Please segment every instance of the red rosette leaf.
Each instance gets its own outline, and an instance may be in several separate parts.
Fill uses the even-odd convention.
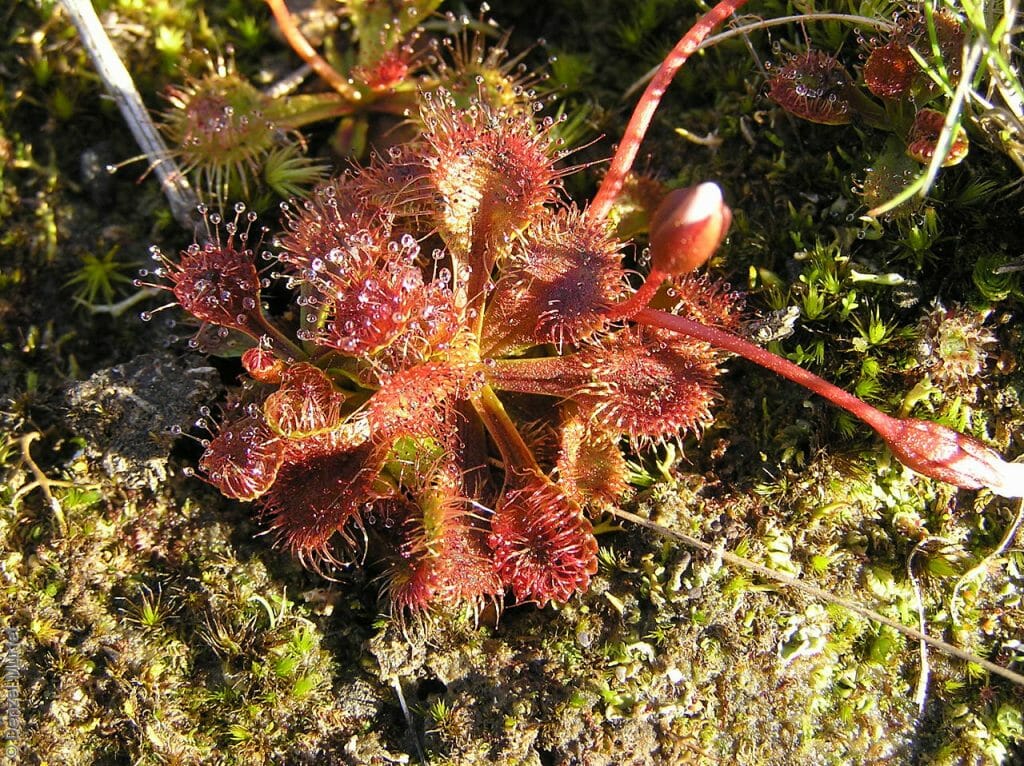
[[[223,424],[214,438],[209,442],[199,462],[199,467],[206,475],[207,479],[225,495],[238,500],[249,501],[260,497],[271,487],[284,460],[284,441],[272,431],[261,416],[249,415]]]
[[[592,528],[577,504],[573,503],[555,484],[539,475],[518,488],[508,491],[501,500],[491,520],[491,530],[488,540],[501,580],[512,589],[518,602],[535,602],[542,607],[550,601],[565,602],[576,593],[586,589],[597,568],[597,545]]]
[[[290,439],[299,439],[333,429],[340,421],[340,411],[345,398],[343,394],[335,389],[330,379],[322,370],[308,363],[296,363],[286,368],[281,375],[281,384],[278,390],[269,395],[263,405],[264,415],[269,426],[278,433]]]

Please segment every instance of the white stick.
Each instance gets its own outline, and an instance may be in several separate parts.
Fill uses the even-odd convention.
[[[133,135],[148,159],[150,168],[155,171],[175,218],[188,230],[193,230],[197,199],[186,178],[174,160],[166,144],[154,125],[130,75],[113,46],[92,5],[91,0],[61,0],[61,4],[76,28],[83,45],[90,57],[97,72],[117,104]]]

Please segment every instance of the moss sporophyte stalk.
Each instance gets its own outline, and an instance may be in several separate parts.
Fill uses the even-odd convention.
[[[724,241],[732,216],[717,185],[706,183],[668,193],[649,217],[649,270],[642,280],[622,264],[633,244],[618,239],[609,220],[661,96],[678,68],[710,32],[745,2],[725,0],[697,22],[665,60],[639,102],[595,198],[588,205],[566,200],[558,121],[538,115],[542,105],[521,85],[499,87],[480,74],[472,87],[405,87],[417,60],[404,55],[405,33],[387,41],[365,86],[366,98],[388,89],[378,82],[394,69],[402,97],[413,101],[418,135],[321,184],[308,199],[282,205],[281,232],[250,239],[256,217],[240,203],[226,219],[204,210],[207,238],[172,258],[157,251],[155,277],[201,325],[192,344],[212,353],[229,344],[239,349],[246,376],[209,427],[198,473],[227,496],[253,502],[278,543],[318,567],[370,547],[384,568],[384,596],[395,614],[500,601],[508,589],[518,602],[564,602],[587,587],[599,561],[590,515],[620,502],[629,488],[624,448],[637,449],[704,429],[713,420],[720,362],[735,353],[817,393],[871,426],[900,461],[918,473],[968,489],[987,488],[1006,497],[1024,496],[1024,466],[1009,464],[982,442],[931,422],[892,417],[740,336],[742,297],[729,286],[696,272]],[[824,56],[809,54],[785,66],[814,69],[772,88],[777,101],[791,81],[834,70]],[[465,43],[453,67],[434,65],[435,80],[486,57]],[[217,185],[248,159],[228,156],[214,178]],[[290,308],[271,312],[264,294],[290,295]],[[830,74],[840,91],[848,88],[847,76]],[[351,85],[342,80],[337,91],[352,100]],[[833,101],[828,122],[844,115]],[[493,81],[511,73],[492,68]]]

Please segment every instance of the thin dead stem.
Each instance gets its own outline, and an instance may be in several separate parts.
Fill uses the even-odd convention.
[[[34,476],[36,480],[19,488],[10,501],[12,507],[34,489],[40,489],[46,499],[57,522],[61,535],[66,535],[68,531],[68,524],[61,504],[51,490],[55,487],[64,488],[95,488],[99,486],[94,484],[82,485],[74,482],[50,479],[35,462],[31,455],[31,444],[42,435],[38,432],[32,432],[22,436],[19,441],[22,462]]]
[[[962,588],[972,579],[980,575],[986,574],[990,565],[1008,548],[1013,541],[1024,520],[1024,499],[1017,502],[1017,509],[1014,519],[1004,534],[996,548],[982,559],[978,564],[963,574],[956,582],[950,601],[950,610],[951,620],[954,625],[959,622],[957,603]]]
[[[149,167],[155,173],[176,220],[187,230],[193,230],[197,199],[188,181],[153,123],[130,74],[121,60],[89,0],[61,0],[61,4],[77,30],[81,41],[105,87],[117,104],[136,141],[148,159]]]
[[[411,712],[406,702],[400,680],[396,676],[392,680],[400,705],[402,711],[414,742],[416,752],[420,763],[426,766],[427,762],[420,740],[419,734],[414,725]]]
[[[930,543],[938,541],[943,542],[942,538],[928,536],[918,542],[907,557],[906,564],[906,571],[915,593],[919,629],[922,634],[926,633],[926,618],[922,593],[917,576],[913,570],[913,560],[916,554],[926,548]],[[919,649],[920,663],[918,679],[915,695],[915,701],[918,706],[918,714],[923,716],[927,695],[927,689],[930,676],[930,666],[927,654],[927,643],[923,640],[919,640]]]
[[[793,577],[726,551],[720,551],[710,544],[680,532],[668,528],[630,512],[616,509],[608,509],[612,515],[651,530],[665,537],[679,541],[686,545],[719,557],[727,564],[753,573],[803,593],[824,602],[838,605],[874,622],[887,626],[910,638],[920,641],[950,656],[979,666],[991,673],[1024,687],[1024,676],[972,653],[930,636],[917,629],[902,624],[854,601],[834,594]]]

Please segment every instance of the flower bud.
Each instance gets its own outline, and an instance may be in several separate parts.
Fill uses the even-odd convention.
[[[281,375],[285,368],[284,362],[261,344],[246,350],[241,357],[242,366],[251,377],[261,382],[270,383],[280,383]]]
[[[896,458],[913,470],[931,478],[943,481],[965,489],[987,488],[997,495],[1010,498],[1024,497],[1024,464],[1005,462],[997,452],[973,437],[962,434],[933,422],[908,418],[893,419],[882,435]]]
[[[650,248],[652,270],[671,275],[681,275],[692,271],[706,262],[724,239],[732,220],[731,210],[724,204],[720,187],[712,182],[706,182],[696,186],[672,191],[665,198],[652,216],[650,226]]]

